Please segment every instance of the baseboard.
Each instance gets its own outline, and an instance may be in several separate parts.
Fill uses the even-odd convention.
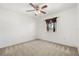
[[[79,53],[79,48],[75,47],[62,44],[56,42],[52,42],[47,40],[39,39],[34,39],[32,40],[20,43],[15,44],[10,46],[4,47],[1,49],[6,48],[14,46],[19,45],[26,43],[27,43],[38,40],[44,41],[50,43],[56,44],[62,46],[73,48],[77,49]]]
[[[68,47],[76,48],[77,50],[77,47],[64,44],[52,41],[41,39],[38,38],[33,40],[40,40],[44,41],[55,44]]]

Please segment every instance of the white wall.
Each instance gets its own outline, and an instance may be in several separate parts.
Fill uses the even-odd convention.
[[[79,2],[77,6],[78,10],[77,9],[78,13],[78,45],[77,43],[78,49],[78,53],[79,51]]]
[[[22,42],[24,42],[37,38],[46,40],[59,43],[73,46],[78,46],[78,42],[79,42],[77,38],[78,35],[77,34],[78,27],[76,26],[78,25],[77,20],[77,8],[74,8],[69,10],[63,11],[55,14],[44,16],[46,17],[41,17],[39,16],[35,19],[34,19],[30,17],[25,14],[16,13],[5,9],[0,9],[0,48],[8,46]],[[46,29],[46,24],[44,20],[47,18],[54,17],[56,16],[60,17],[57,19],[57,31],[55,32],[47,32]]]
[[[25,14],[16,13],[5,9],[0,9],[0,48],[8,46],[22,42],[25,42],[30,40],[35,39],[35,20],[33,18],[29,17]]]
[[[52,14],[52,15],[48,15],[43,18],[43,17],[41,17],[37,20],[37,24],[38,24],[37,27],[38,29],[37,29],[38,31],[37,31],[37,38],[44,39],[45,40],[53,41],[53,42],[61,43],[61,44],[66,44],[66,45],[75,46],[77,45],[77,41],[79,41],[77,40],[77,8],[72,8],[73,9],[66,10],[55,14]],[[46,31],[46,24],[44,20],[47,18],[51,18],[56,16],[56,17],[60,17],[57,19],[57,29],[56,30],[57,30],[56,32],[48,32]],[[45,18],[45,19],[44,18]]]

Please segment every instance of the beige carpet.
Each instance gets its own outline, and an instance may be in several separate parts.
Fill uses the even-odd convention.
[[[25,43],[23,43],[12,46],[0,49],[0,55],[3,56],[77,56],[78,54],[77,48],[64,45],[59,44],[57,43],[49,42],[44,40],[36,39],[37,40],[33,40]]]

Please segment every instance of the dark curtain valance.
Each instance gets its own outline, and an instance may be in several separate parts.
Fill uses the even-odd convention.
[[[54,23],[58,20],[55,20],[59,17],[55,17],[53,18],[48,19],[44,20],[47,22],[45,23],[50,23],[51,20],[53,24]]]

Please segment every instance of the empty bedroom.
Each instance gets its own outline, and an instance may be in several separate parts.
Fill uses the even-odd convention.
[[[79,36],[78,38],[79,32],[79,25],[78,27],[79,23],[78,18],[79,8],[79,4],[77,3],[0,3],[0,56],[79,56]]]

